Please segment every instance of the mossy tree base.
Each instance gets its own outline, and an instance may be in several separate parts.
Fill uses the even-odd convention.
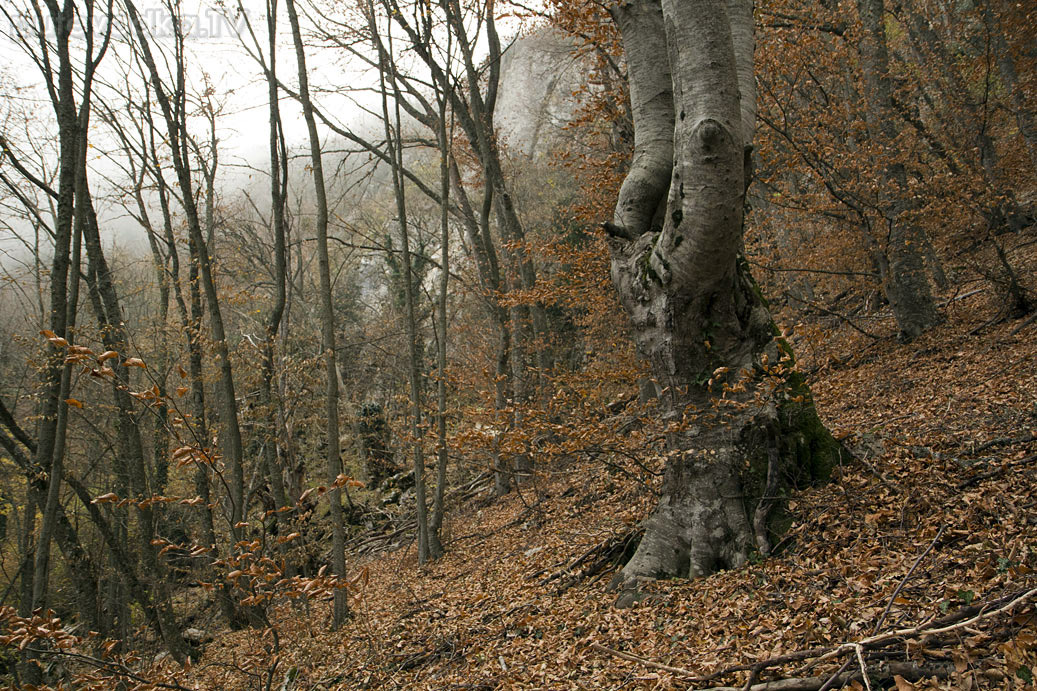
[[[633,557],[614,578],[609,588],[620,591],[616,606],[628,606],[640,599],[639,588],[644,581],[671,577],[696,578],[743,565],[754,552],[766,556],[791,523],[786,501],[791,491],[826,481],[836,465],[850,457],[844,446],[834,439],[821,421],[798,372],[786,375],[784,386],[774,387],[772,382],[755,378],[757,392],[764,388],[772,394],[766,399],[744,393],[740,398],[749,402],[729,401],[727,413],[715,415],[698,415],[698,419],[715,418],[709,423],[693,423],[684,431],[671,435],[667,443],[672,453],[666,465],[662,498],[652,515],[645,521],[645,535]]]

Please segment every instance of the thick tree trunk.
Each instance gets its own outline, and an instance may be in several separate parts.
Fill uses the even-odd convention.
[[[620,194],[613,223],[607,224],[614,282],[633,325],[639,351],[648,359],[662,391],[666,414],[680,429],[667,437],[670,452],[661,499],[635,555],[612,582],[623,591],[617,604],[626,605],[637,598],[637,584],[646,578],[704,576],[719,569],[739,567],[754,548],[768,554],[772,537],[783,527],[779,501],[789,486],[824,478],[842,451],[818,419],[807,388],[792,368],[792,352],[778,334],[764,300],[741,257],[743,204],[749,148],[755,117],[755,95],[751,65],[751,11],[743,0],[686,3],[675,0],[637,0],[612,8],[627,52],[635,126],[634,164]]]

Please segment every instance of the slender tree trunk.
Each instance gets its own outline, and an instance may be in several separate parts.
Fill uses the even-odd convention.
[[[54,30],[55,52],[57,56],[57,88],[50,93],[58,125],[59,164],[56,215],[54,225],[54,250],[50,279],[49,328],[56,338],[71,339],[69,316],[69,287],[78,151],[80,146],[79,117],[74,99],[73,69],[69,46],[69,39],[75,20],[73,4],[67,0],[61,8],[55,1],[47,4]],[[28,614],[37,607],[43,606],[49,571],[50,540],[57,517],[64,457],[64,429],[67,424],[68,404],[62,402],[67,398],[72,366],[64,362],[65,348],[57,341],[49,348],[48,356],[41,373],[42,397],[35,464],[48,470],[50,479],[46,501],[40,508],[43,513],[40,530],[35,546],[32,592]],[[79,267],[74,266],[71,273],[72,282],[78,281]],[[42,76],[53,87],[54,75],[48,71]],[[33,670],[30,675],[33,682],[37,673]]]
[[[287,302],[287,279],[285,225],[285,209],[288,176],[286,147],[284,141],[280,111],[276,68],[277,26],[277,0],[267,0],[267,63],[263,64],[267,82],[269,127],[268,142],[270,169],[271,222],[274,242],[274,301],[266,320],[266,334],[262,347],[262,401],[267,417],[263,460],[275,507],[278,511],[288,506],[280,461],[280,398],[274,396],[275,368],[275,346]],[[274,512],[271,523],[276,533],[282,519],[280,512]]]
[[[174,170],[177,178],[191,243],[196,253],[201,285],[208,311],[219,374],[220,421],[223,431],[220,440],[225,459],[230,469],[229,489],[230,511],[229,521],[232,543],[237,544],[242,538],[241,528],[246,512],[244,490],[243,449],[229,348],[210,257],[202,230],[191,173],[186,124],[186,91],[183,58],[183,34],[179,16],[171,18],[175,42],[175,102],[170,99],[156,65],[147,34],[141,25],[139,14],[132,0],[124,0],[132,28],[138,40],[140,56],[151,78],[151,87],[162,112]],[[234,605],[234,613],[229,622],[232,626],[242,626],[247,622],[257,624],[262,623],[250,607],[243,610]],[[212,188],[210,183],[207,196],[209,232],[213,227],[211,216]]]
[[[1015,63],[1011,50],[999,21],[995,21],[989,3],[983,3],[984,18],[988,25],[996,54],[997,65],[1003,86],[1010,96],[1018,131],[1026,147],[1032,167],[1037,171],[1037,125],[1032,107],[1028,104],[1026,94],[1019,86],[1019,81]]]
[[[331,283],[328,247],[328,207],[319,136],[309,91],[304,47],[294,0],[286,0],[286,6],[290,22],[298,67],[299,97],[307,127],[310,151],[310,164],[317,207],[316,226],[322,320],[322,346],[326,368],[326,391],[327,479],[330,487],[329,496],[333,540],[332,549],[332,573],[339,578],[345,578],[345,536],[339,479],[342,469],[340,450],[338,399],[339,393],[336,350],[335,317]],[[333,612],[333,628],[339,628],[349,614],[346,589],[340,588],[335,590]]]
[[[163,220],[164,237],[171,268],[171,283],[180,315],[180,323],[187,341],[188,365],[186,377],[190,383],[190,412],[187,426],[193,437],[194,444],[204,453],[211,453],[206,412],[201,325],[203,320],[203,310],[199,274],[199,253],[193,237],[188,236],[188,251],[187,300],[181,283],[179,253],[173,231],[168,189],[159,165],[157,152],[153,138],[154,126],[149,113],[147,123],[151,132],[152,171],[158,190]],[[193,480],[196,496],[202,500],[196,505],[201,527],[202,546],[207,549],[210,563],[220,559],[220,546],[216,533],[212,507],[210,468],[205,462],[197,462],[194,469]],[[216,599],[225,620],[235,626],[241,619],[230,585],[224,577],[212,579],[219,583],[216,593]]]
[[[436,415],[437,445],[436,486],[431,520],[429,526],[429,550],[431,558],[436,559],[443,555],[442,530],[445,513],[445,493],[449,455],[447,436],[447,393],[446,370],[448,330],[447,319],[449,275],[449,193],[450,189],[449,144],[447,123],[446,96],[442,95],[439,100],[439,121],[437,133],[440,152],[440,281],[437,305],[438,324],[437,353],[437,404]],[[447,54],[451,53],[448,42]]]
[[[503,417],[508,405],[509,386],[512,380],[508,366],[511,359],[511,323],[509,311],[498,302],[497,295],[504,289],[496,251],[490,232],[489,220],[493,196],[493,187],[489,185],[484,186],[484,195],[480,215],[477,219],[462,185],[456,161],[451,158],[450,163],[451,185],[465,221],[465,230],[474,255],[481,286],[486,296],[487,314],[497,330],[497,344],[494,377],[494,428],[490,452],[495,496],[500,497],[508,493],[511,487],[511,474],[499,450],[499,441],[505,424]]]
[[[137,531],[144,574],[141,583],[151,595],[159,633],[171,654],[180,661],[186,658],[187,648],[175,619],[168,586],[155,542],[157,519],[155,505],[145,501],[153,496],[153,486],[149,477],[140,426],[128,388],[130,384],[129,371],[125,363],[129,342],[126,334],[119,297],[102,249],[99,231],[88,188],[84,147],[77,194],[84,209],[84,232],[90,267],[88,275],[93,277],[90,286],[104,344],[107,349],[119,353],[119,357],[110,361],[114,373],[112,389],[118,412],[117,426],[121,461],[128,467],[130,487],[136,498]]]
[[[429,526],[424,472],[425,468],[422,422],[422,395],[420,349],[417,330],[415,277],[413,272],[403,173],[404,164],[401,120],[395,61],[390,31],[387,51],[377,39],[374,46],[379,52],[379,76],[384,126],[388,151],[390,155],[393,185],[402,249],[406,328],[408,344],[408,376],[412,409],[411,432],[413,439],[413,464],[415,487],[418,553],[418,565],[424,565],[430,558]],[[394,118],[390,119],[386,80],[392,83],[394,91]],[[373,6],[369,6],[371,36],[378,36]]]
[[[54,432],[53,455],[48,474],[49,480],[45,501],[41,503],[42,513],[40,531],[37,539],[33,573],[34,577],[31,610],[46,606],[45,598],[49,575],[49,561],[51,549],[51,540],[61,509],[61,481],[64,465],[69,410],[70,406],[67,402],[71,396],[71,363],[67,363],[62,367],[59,391],[59,404]],[[70,283],[68,297],[68,312],[65,319],[66,335],[70,343],[73,339],[78,301],[81,260],[82,230],[81,221],[77,219],[73,233]]]

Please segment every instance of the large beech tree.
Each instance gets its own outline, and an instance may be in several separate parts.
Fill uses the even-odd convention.
[[[619,605],[633,600],[640,580],[668,576],[700,576],[741,565],[755,547],[765,554],[782,523],[781,496],[792,485],[824,478],[842,450],[817,417],[808,389],[792,368],[792,353],[781,337],[743,257],[743,207],[757,107],[753,67],[752,5],[749,0],[632,0],[610,8],[621,31],[627,59],[635,137],[634,159],[620,192],[613,221],[606,224],[612,260],[612,278],[631,320],[639,349],[663,389],[663,410],[672,424],[668,436],[669,454],[662,496],[635,554],[612,584],[622,590]]]

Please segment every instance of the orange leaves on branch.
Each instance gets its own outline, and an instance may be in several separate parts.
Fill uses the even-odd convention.
[[[58,336],[51,330],[41,330],[39,333],[45,337],[52,345],[59,348],[68,346],[68,342],[65,338]]]
[[[365,486],[364,483],[344,474],[339,474],[336,478],[336,480],[332,486],[333,488],[350,487],[359,488]]]
[[[213,465],[215,461],[215,457],[208,454],[205,450],[190,446],[182,446],[173,451],[171,457],[178,468],[192,463],[208,465]]]

